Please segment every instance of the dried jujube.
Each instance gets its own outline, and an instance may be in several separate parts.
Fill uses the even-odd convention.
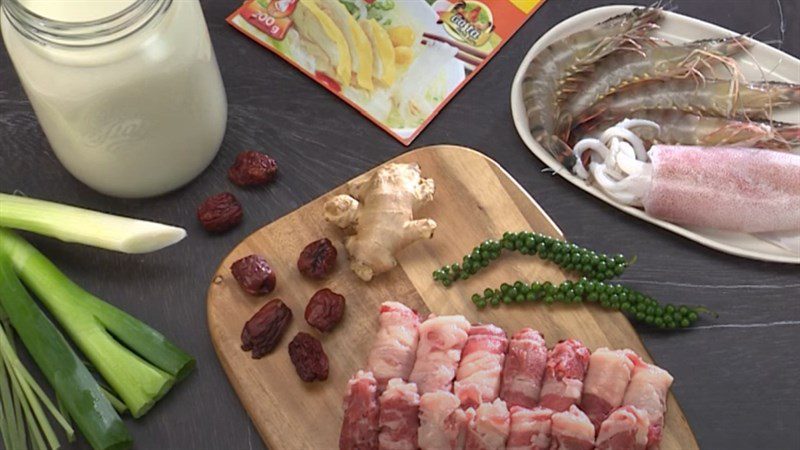
[[[209,197],[197,208],[197,216],[203,227],[206,231],[214,233],[220,233],[228,230],[234,227],[240,223],[243,217],[243,211],[240,204],[234,195],[228,192],[223,192]]]
[[[266,154],[256,151],[243,151],[238,154],[234,163],[229,169],[228,174],[229,179],[234,183],[240,186],[246,187],[260,185],[268,183],[273,180],[277,172],[277,162]]]
[[[304,316],[308,324],[322,332],[330,332],[341,320],[343,316],[345,307],[345,297],[326,288],[318,291],[312,296],[307,305]]]
[[[290,343],[288,348],[291,361],[294,365],[298,375],[304,382],[323,381],[328,378],[329,368],[329,361],[323,349],[320,341],[309,334],[304,332],[299,332]]]
[[[261,295],[270,293],[274,290],[276,283],[276,275],[268,263],[262,256],[253,254],[235,261],[230,268],[232,274],[242,289],[252,295]]]
[[[269,353],[276,347],[292,319],[292,310],[279,299],[274,299],[266,304],[249,320],[245,324],[241,335],[242,343],[242,350],[247,351],[252,350],[252,358],[256,359],[260,358]]]
[[[302,251],[297,263],[298,270],[305,276],[318,279],[323,278],[331,272],[335,266],[337,255],[337,251],[330,240],[326,238],[322,238],[307,245]]]

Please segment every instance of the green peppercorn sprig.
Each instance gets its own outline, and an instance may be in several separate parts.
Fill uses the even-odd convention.
[[[472,295],[472,301],[479,310],[488,306],[497,307],[501,304],[530,303],[540,302],[549,305],[556,303],[596,303],[605,308],[622,311],[633,321],[664,329],[688,328],[699,319],[699,314],[708,311],[703,307],[675,306],[671,304],[662,305],[652,298],[625,286],[583,278],[576,282],[567,280],[558,285],[547,282],[542,283],[534,282],[529,284],[519,281],[512,285],[505,283],[498,289],[486,288],[482,294],[478,293]]]
[[[441,268],[433,272],[434,280],[439,281],[445,286],[450,286],[454,281],[465,280],[490,264],[494,260],[500,257],[502,250],[516,251],[525,255],[536,255],[545,260],[551,261],[559,265],[562,269],[576,273],[591,280],[604,281],[622,274],[630,263],[622,254],[611,257],[580,246],[537,233],[524,231],[516,233],[505,232],[501,240],[489,239],[474,248],[470,254],[464,256],[461,264],[455,263]]]

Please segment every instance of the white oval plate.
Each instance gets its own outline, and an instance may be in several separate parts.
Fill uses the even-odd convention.
[[[513,81],[511,93],[512,114],[517,131],[531,152],[561,176],[576,186],[628,214],[649,222],[711,248],[727,253],[752,259],[777,262],[800,264],[800,250],[790,251],[749,234],[694,227],[685,227],[650,217],[642,210],[616,202],[607,196],[600,190],[588,184],[568,171],[538,143],[531,135],[521,93],[521,86],[525,71],[531,61],[541,50],[557,40],[582,29],[589,28],[606,19],[630,11],[634,5],[613,5],[589,10],[569,18],[551,29],[535,43],[524,59]],[[751,80],[763,79],[799,83],[800,60],[760,42],[755,42],[750,54],[740,58],[741,69],[745,77]],[[656,35],[676,43],[686,42],[698,39],[721,37],[741,34],[700,20],[664,10],[664,18]],[[800,122],[800,110],[795,108],[775,115],[776,120],[795,123]],[[761,69],[754,62],[759,61]]]

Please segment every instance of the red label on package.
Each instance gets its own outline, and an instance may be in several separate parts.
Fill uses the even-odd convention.
[[[276,40],[282,40],[285,36],[287,31],[292,25],[292,21],[289,17],[293,12],[296,6],[298,0],[272,0],[267,3],[266,0],[257,0],[245,5],[240,9],[239,14],[249,23]]]

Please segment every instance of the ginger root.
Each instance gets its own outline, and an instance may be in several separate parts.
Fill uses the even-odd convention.
[[[354,182],[349,186],[349,195],[339,195],[327,201],[323,208],[326,221],[355,233],[345,239],[345,246],[348,252],[353,272],[362,280],[369,281],[375,275],[388,271],[398,265],[394,255],[403,248],[417,240],[431,238],[437,225],[435,221],[428,219],[414,220],[416,209],[433,200],[434,180],[422,178],[418,164],[387,164],[365,179]]]

